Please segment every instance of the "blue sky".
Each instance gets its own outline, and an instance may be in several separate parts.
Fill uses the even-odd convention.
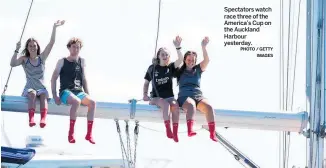
[[[202,58],[200,43],[204,36],[210,36],[210,42],[207,48],[211,61],[202,79],[202,87],[204,94],[216,109],[236,109],[266,111],[279,111],[280,103],[279,26],[279,2],[266,0],[231,0],[227,1],[193,0],[162,0],[160,35],[158,45],[167,47],[170,51],[172,59],[177,58],[172,41],[176,35],[180,35],[183,39],[182,43],[183,51],[194,50],[199,54],[199,62]],[[91,95],[99,101],[118,102],[127,102],[128,98],[142,98],[143,76],[154,54],[158,6],[158,0],[140,0],[106,1],[102,0],[84,1],[73,0],[65,1],[35,0],[22,41],[23,44],[30,36],[38,39],[43,50],[49,41],[53,23],[57,20],[66,20],[65,25],[58,28],[56,42],[46,64],[46,81],[50,90],[50,79],[57,60],[69,54],[65,46],[70,37],[80,37],[84,42],[84,47],[81,52],[81,56],[85,58],[87,62],[89,84]],[[220,145],[212,143],[208,138],[208,134],[203,133],[191,140],[183,134],[178,145],[167,141],[163,133],[157,133],[144,130],[140,141],[148,145],[138,148],[144,151],[155,148],[162,153],[162,157],[169,157],[176,160],[174,166],[183,165],[185,160],[190,160],[187,167],[196,167],[204,163],[208,166],[219,164],[230,167],[239,165],[233,159]],[[258,46],[274,46],[274,58],[257,58],[254,52],[240,52],[238,47],[223,47],[224,28],[223,23],[224,7],[271,7],[274,11],[268,14],[272,25],[268,27],[262,27],[260,33],[250,33],[247,38]],[[1,89],[3,89],[10,68],[9,63],[17,42],[20,36],[30,1],[8,0],[0,2],[0,41],[2,60],[0,64],[1,78]],[[240,149],[263,167],[275,168],[278,164],[278,132],[233,129],[221,132]],[[298,108],[305,109],[305,6],[303,2],[300,26],[296,82],[295,86],[294,113]],[[294,134],[292,138],[291,146],[290,165],[297,165],[304,166],[305,149],[305,139],[301,136]],[[13,69],[8,88],[7,95],[20,95],[24,86],[25,75],[21,66]],[[146,123],[146,126],[163,131],[162,124]],[[182,152],[189,153],[193,150],[197,150],[196,155],[183,156]],[[178,151],[172,156],[166,148]],[[218,163],[208,162],[207,159],[215,159]],[[212,150],[210,156],[205,156],[208,150]],[[179,89],[174,85],[175,95]],[[142,152],[145,158],[148,153]],[[293,55],[294,48],[289,53]],[[147,139],[153,136],[155,140]]]

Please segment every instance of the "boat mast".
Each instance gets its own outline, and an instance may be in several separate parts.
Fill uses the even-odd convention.
[[[310,115],[310,125],[309,136],[310,140],[309,147],[309,163],[308,161],[309,168],[323,168],[324,146],[325,124],[325,80],[325,55],[325,31],[324,20],[325,16],[326,4],[325,0],[307,0],[307,28],[306,32],[307,37],[306,58],[307,62],[306,63],[306,95],[308,100]]]

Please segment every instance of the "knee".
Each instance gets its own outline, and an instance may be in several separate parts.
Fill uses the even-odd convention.
[[[28,98],[32,100],[35,100],[36,98],[36,93],[35,92],[32,92],[28,93]]]
[[[73,99],[71,103],[73,107],[74,106],[80,106],[81,102],[79,99]]]
[[[209,111],[214,111],[214,110],[211,104],[207,104],[206,106],[206,110]]]
[[[179,110],[179,106],[177,102],[173,101],[170,105],[170,107],[171,111],[176,112],[180,111]]]

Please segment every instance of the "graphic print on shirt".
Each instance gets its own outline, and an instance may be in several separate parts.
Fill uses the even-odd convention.
[[[158,96],[163,98],[174,97],[172,85],[173,74],[175,70],[174,63],[172,63],[167,66],[163,66],[157,65],[156,64],[154,74],[153,71],[153,66],[151,66],[149,67],[145,76],[145,79],[154,83],[154,87],[156,88],[152,88],[151,96],[154,97],[158,97]],[[157,94],[155,90],[153,89],[156,89],[159,95],[155,95]],[[153,78],[154,80],[151,79]]]
[[[77,62],[75,69],[76,76],[74,81],[75,87],[75,89],[77,89],[81,87],[81,81],[77,78],[77,74],[82,73],[80,72],[81,70],[80,66]]]
[[[82,82],[83,74],[83,70],[81,64],[81,58],[78,59],[78,61],[68,61],[65,57],[64,59],[64,63],[62,69],[61,67],[60,76],[60,92],[61,94],[63,90],[68,89],[71,91],[82,91],[83,81]]]

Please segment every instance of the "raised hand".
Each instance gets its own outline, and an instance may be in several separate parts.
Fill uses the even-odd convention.
[[[202,41],[201,43],[202,47],[206,47],[209,42],[209,38],[207,37],[205,37]]]
[[[21,42],[19,42],[21,41],[17,42],[16,47],[16,49],[18,52],[21,47]]]
[[[173,41],[174,44],[176,48],[180,47],[182,39],[180,36],[177,36]]]
[[[58,21],[54,23],[54,27],[58,27],[64,25],[65,21],[66,20],[58,20]]]

